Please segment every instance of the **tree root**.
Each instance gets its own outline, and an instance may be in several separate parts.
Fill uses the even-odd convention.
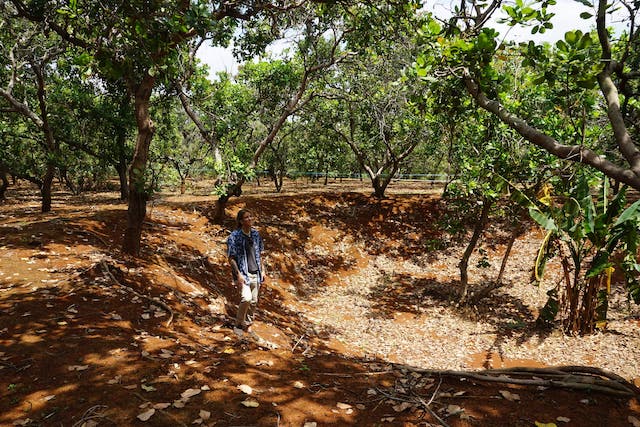
[[[73,427],[80,427],[85,423],[90,420],[101,419],[109,419],[104,415],[104,411],[109,408],[104,405],[95,405],[86,410],[83,414],[80,419],[73,424]]]
[[[523,367],[477,371],[465,371],[437,370],[410,368],[403,366],[400,368],[419,373],[437,375],[469,378],[481,381],[521,385],[566,388],[570,389],[595,391],[616,396],[627,397],[639,395],[640,391],[636,386],[625,379],[613,373],[607,372],[599,368],[582,366],[565,366],[550,368],[531,368]],[[515,376],[528,376],[532,378],[512,378]]]
[[[119,286],[127,290],[140,298],[148,301],[152,304],[157,305],[161,307],[170,314],[170,316],[165,325],[167,328],[172,323],[174,316],[174,312],[167,304],[160,300],[153,299],[152,297],[140,293],[135,290],[134,289],[119,282],[111,272],[106,262],[103,260],[100,262],[103,268],[103,270],[110,278],[114,282]]]

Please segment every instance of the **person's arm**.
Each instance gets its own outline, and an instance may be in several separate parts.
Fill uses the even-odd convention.
[[[263,256],[261,256],[260,265],[260,270],[261,276],[260,281],[263,282],[264,282],[266,277],[266,273],[263,260]]]
[[[237,256],[236,249],[236,244],[233,232],[229,237],[227,241],[227,250],[228,260],[231,267],[232,271],[233,280],[238,282],[238,284],[243,285],[244,283],[244,278],[240,272],[239,267],[237,263],[236,256]]]
[[[232,269],[232,273],[234,280],[237,280],[240,285],[244,285],[244,278],[240,272],[239,268],[235,259],[235,257],[231,256],[229,256],[229,263]]]

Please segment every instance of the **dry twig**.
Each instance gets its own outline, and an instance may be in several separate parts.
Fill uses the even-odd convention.
[[[81,426],[86,422],[92,419],[102,418],[106,418],[103,411],[107,409],[108,407],[104,405],[96,405],[87,409],[83,414],[79,420],[72,425],[72,427],[77,427]]]

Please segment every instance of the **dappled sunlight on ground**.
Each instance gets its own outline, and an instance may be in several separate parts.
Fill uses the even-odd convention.
[[[575,360],[634,379],[639,327],[638,311],[631,311],[614,322],[610,332],[579,339],[533,329],[539,295],[525,287],[500,289],[480,307],[457,309],[458,282],[455,268],[460,249],[449,241],[438,223],[444,208],[433,188],[391,186],[388,200],[372,200],[364,182],[331,183],[326,187],[295,182],[280,195],[251,184],[242,198],[231,201],[223,227],[208,220],[215,198],[202,192],[191,195],[157,194],[149,207],[140,259],[120,254],[126,209],[113,192],[74,197],[62,192],[54,193],[54,211],[43,215],[31,188],[9,189],[0,217],[0,425],[135,425],[148,416],[147,425],[286,426],[320,425],[439,425],[436,416],[451,426],[529,426],[563,417],[580,426],[629,425],[629,416],[640,419],[638,399],[545,386],[501,383],[468,375],[461,371],[522,366],[533,368],[557,366],[556,351],[572,354]],[[253,330],[240,336],[230,328],[238,296],[230,280],[224,247],[235,214],[240,207],[255,211],[265,241],[268,273]],[[508,275],[512,283],[526,283],[527,241],[523,237]],[[473,267],[470,271],[474,287],[496,272]],[[630,369],[621,373],[607,360],[614,349]],[[490,257],[500,258],[503,241],[487,247]],[[519,373],[517,379],[543,377],[542,372]]]

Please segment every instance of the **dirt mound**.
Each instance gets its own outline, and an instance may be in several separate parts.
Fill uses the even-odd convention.
[[[8,194],[10,201],[0,207],[0,425],[250,425],[367,425],[533,426],[535,422],[587,426],[627,426],[640,419],[637,391],[626,381],[634,379],[639,324],[636,312],[620,314],[609,333],[578,339],[549,336],[536,336],[547,357],[532,359],[530,342],[535,292],[506,290],[473,312],[459,313],[453,308],[457,247],[448,244],[437,223],[444,207],[430,192],[393,192],[388,200],[374,201],[364,192],[310,191],[300,194],[258,194],[256,189],[230,205],[229,216],[242,206],[254,210],[266,242],[269,279],[265,286],[253,334],[237,336],[229,327],[237,296],[229,280],[224,244],[233,221],[218,227],[207,219],[212,196],[160,196],[150,206],[140,258],[130,259],[119,252],[127,208],[111,192],[75,198],[58,192],[52,214],[39,214],[38,201],[28,194]],[[564,356],[595,369],[547,370]],[[514,361],[529,364],[529,370],[482,371],[483,367],[511,366]],[[509,280],[522,282],[528,271],[521,265],[512,267]],[[472,269],[472,281],[492,274],[491,270]],[[523,237],[521,253],[525,253],[527,243],[536,236]],[[617,365],[606,365],[617,351]],[[499,244],[489,256],[500,256]]]

